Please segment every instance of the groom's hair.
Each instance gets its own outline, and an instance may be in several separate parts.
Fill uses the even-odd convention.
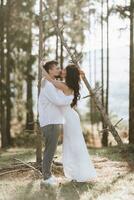
[[[54,60],[53,60],[46,62],[43,66],[43,67],[49,74],[49,70],[53,68],[53,65],[58,65],[58,61]]]

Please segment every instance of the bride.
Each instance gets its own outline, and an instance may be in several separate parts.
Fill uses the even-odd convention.
[[[97,177],[95,168],[94,167],[90,158],[86,145],[82,132],[79,115],[78,114],[73,108],[77,105],[77,101],[80,97],[80,92],[79,94],[80,86],[80,70],[73,64],[69,64],[62,72],[62,77],[65,78],[65,82],[62,82],[57,80],[53,80],[45,70],[42,65],[43,74],[47,80],[51,82],[55,87],[61,90],[64,94],[65,95],[72,96],[72,102],[70,106],[65,106],[61,107],[65,119],[65,123],[63,126],[63,147],[62,156],[63,168],[66,179],[67,178],[70,180],[74,180],[78,182],[88,182],[93,180]],[[82,74],[84,75],[83,71]]]

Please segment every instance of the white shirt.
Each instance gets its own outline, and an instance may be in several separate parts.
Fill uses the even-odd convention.
[[[69,105],[71,104],[73,97],[71,96],[65,96],[63,92],[55,88],[52,83],[46,80],[44,80],[42,85],[41,88],[38,101],[38,105],[39,119],[40,127],[42,127],[51,124],[64,124],[64,118],[62,112],[62,106]]]

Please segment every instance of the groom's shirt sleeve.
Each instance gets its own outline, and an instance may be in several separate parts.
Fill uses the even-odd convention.
[[[56,89],[53,85],[52,83],[48,82],[47,83],[44,88],[44,91],[45,95],[49,100],[50,101],[54,104],[58,106],[70,105],[72,101],[72,97],[70,96],[65,96],[64,94],[60,93],[58,93]]]

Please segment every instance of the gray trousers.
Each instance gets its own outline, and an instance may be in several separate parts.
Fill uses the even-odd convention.
[[[41,127],[41,130],[43,138],[43,142],[45,146],[44,152],[43,155],[42,171],[44,179],[44,180],[48,179],[51,175],[52,174],[51,171],[52,162],[57,146],[59,136],[60,132],[60,125],[58,124],[51,124],[43,127]]]

